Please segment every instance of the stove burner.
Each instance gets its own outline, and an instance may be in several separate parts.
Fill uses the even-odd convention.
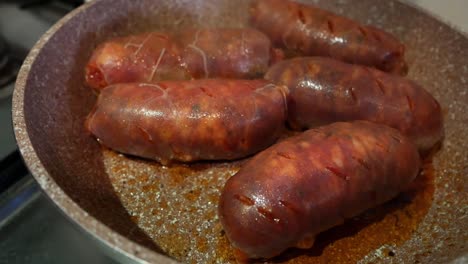
[[[7,92],[4,91],[7,86],[14,81],[21,65],[21,61],[13,55],[6,42],[3,38],[0,37],[0,94],[3,95]],[[2,97],[4,96],[0,96],[0,98]]]

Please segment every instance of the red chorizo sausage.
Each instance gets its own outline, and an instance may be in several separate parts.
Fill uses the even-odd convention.
[[[190,75],[186,68],[182,65],[180,55],[181,51],[170,35],[160,32],[152,32],[126,37],[112,39],[99,45],[92,55],[85,69],[85,78],[88,85],[98,91],[106,86],[117,83],[134,82],[149,82],[168,79],[174,79],[181,80],[190,78]]]
[[[281,59],[282,53],[272,48],[271,43],[267,36],[256,30],[247,28],[243,29],[213,28],[215,29],[185,30],[178,33],[172,34],[154,32],[110,40],[100,45],[94,52],[86,67],[86,81],[89,86],[98,90],[115,83],[136,82],[153,82],[165,80],[183,80],[195,78],[237,78],[242,79],[260,77],[265,73],[269,65],[277,60]]]
[[[251,23],[254,27],[267,34],[272,40],[275,45],[282,47],[304,56],[320,56],[331,57],[351,63],[367,65],[384,71],[407,75],[407,66],[404,60],[404,45],[392,35],[374,27],[362,25],[357,22],[310,5],[301,4],[286,0],[254,0],[251,9]]]
[[[305,57],[283,61],[271,67],[265,76],[266,79],[279,84],[287,85],[291,91],[288,101],[288,121],[291,127],[299,129],[310,128],[338,121],[367,120],[394,127],[413,140],[420,150],[424,151],[429,149],[443,137],[443,121],[440,105],[429,92],[414,82],[402,77],[385,73],[374,69],[362,66],[349,64],[328,58],[316,57]]]
[[[386,126],[365,121],[357,121],[350,123],[336,123],[308,131],[279,143],[258,154],[241,168],[239,172],[228,180],[222,192],[219,205],[219,216],[225,232],[233,247],[239,252],[237,258],[270,258],[291,247],[307,248],[312,246],[315,235],[334,226],[341,224],[343,220],[355,216],[368,209],[393,198],[415,178],[420,168],[420,160],[417,150],[410,140],[405,137],[397,130]]]
[[[286,99],[287,87],[277,86],[263,80],[238,80],[204,79],[189,81],[167,81],[150,84],[142,83],[117,84],[102,90],[95,107],[87,121],[87,129],[97,137],[103,145],[120,152],[156,160],[164,164],[172,160],[186,162],[201,160],[233,160],[253,154],[273,144],[283,130],[286,118]]]
[[[212,29],[184,30],[178,34],[176,38],[180,46],[183,50],[181,57],[190,73],[193,78],[211,78],[215,77],[234,78],[238,78],[242,79],[260,77],[267,71],[270,64],[281,58],[281,52],[279,55],[277,50],[273,50],[271,43],[268,37],[257,30],[246,28],[238,29],[214,28]]]

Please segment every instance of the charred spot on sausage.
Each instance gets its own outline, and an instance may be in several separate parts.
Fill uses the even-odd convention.
[[[328,29],[331,34],[334,34],[334,25],[332,21],[331,20],[327,20],[327,25]]]
[[[348,91],[351,96],[352,100],[353,98],[354,103],[357,103],[358,101],[357,97],[354,91],[354,87],[350,87],[349,89],[348,87]]]
[[[297,214],[300,214],[300,210],[298,209],[292,204],[288,202],[283,200],[280,200],[278,201],[280,205]]]
[[[345,180],[349,180],[350,178],[349,176],[343,173],[338,169],[334,167],[328,166],[326,166],[325,169],[329,171],[336,176],[337,176]]]
[[[199,87],[202,92],[208,96],[212,98],[214,97],[214,95],[208,91],[207,90],[205,87]]]
[[[306,19],[304,15],[302,10],[300,9],[298,9],[298,17],[300,21],[302,24],[306,24]]]
[[[244,195],[237,194],[235,195],[234,196],[235,200],[236,199],[245,205],[249,206],[253,206],[255,204],[253,200],[250,198]]]
[[[385,92],[385,87],[383,83],[380,79],[376,78],[375,81],[377,85],[377,86],[383,95],[387,94]]]
[[[363,159],[352,156],[354,157],[351,158],[358,162],[361,166],[368,170],[370,170],[370,168],[369,164],[366,163]]]
[[[413,111],[414,107],[414,103],[410,97],[411,96],[406,95],[406,97],[408,105],[410,111]]]
[[[272,212],[265,208],[261,207],[256,207],[258,213],[259,213],[265,217],[267,219],[271,221],[276,223],[278,222],[275,218]]]
[[[358,26],[358,29],[364,38],[367,38],[367,34],[364,28],[360,26]]]
[[[277,152],[277,155],[284,158],[291,160],[294,158],[292,157],[287,153],[283,152],[282,152]]]
[[[401,143],[401,139],[395,135],[391,135],[391,138],[395,140],[397,143]]]

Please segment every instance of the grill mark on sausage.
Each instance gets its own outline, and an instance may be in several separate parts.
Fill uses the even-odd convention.
[[[433,97],[432,96],[432,100],[434,104],[436,109],[439,110],[440,110],[441,107],[440,106],[439,102]]]
[[[378,78],[376,78],[375,81],[379,89],[384,96],[386,94],[385,89],[385,87],[381,80]]]
[[[390,135],[392,136],[390,137],[398,143],[401,143],[401,139],[394,135]]]
[[[349,89],[348,87],[348,90],[350,94],[352,99],[353,99],[354,103],[357,103],[358,101],[357,97],[354,91],[354,87],[350,87]]]
[[[277,155],[284,158],[291,160],[293,160],[293,157],[288,154],[289,153],[281,152],[277,152]]]
[[[274,215],[270,211],[265,208],[261,207],[256,207],[258,213],[259,213],[265,217],[267,219],[272,222],[278,223],[277,222],[279,221],[275,220],[275,219]]]
[[[334,34],[334,25],[332,21],[328,19],[327,20],[327,25],[328,29],[331,34]]]
[[[358,26],[358,29],[364,38],[367,38],[367,34],[365,30],[362,26]]]
[[[377,146],[384,150],[386,152],[387,152],[390,150],[387,148],[381,143],[377,141],[375,144]]]
[[[141,133],[144,137],[146,141],[151,142],[149,143],[154,143],[153,140],[152,136],[149,134],[147,130],[142,127],[138,125],[136,127]]]
[[[380,34],[379,34],[373,30],[372,29],[371,33],[374,39],[378,42],[382,42],[382,40],[380,36]]]
[[[351,178],[347,175],[343,173],[338,169],[334,167],[328,166],[326,166],[325,169],[326,169],[332,173],[336,176],[337,176],[347,181],[348,180]]]
[[[208,91],[207,90],[205,87],[199,87],[199,88],[203,93],[212,98],[214,98],[214,95]]]
[[[282,95],[284,110],[285,108],[284,115],[287,116],[288,114],[288,97],[289,91],[287,87],[287,86],[282,85],[280,90]]]
[[[255,204],[253,200],[250,198],[244,195],[237,194],[233,196],[235,197],[234,198],[241,202],[242,203],[247,206],[253,206]]]
[[[298,11],[298,17],[300,21],[302,24],[306,24],[306,20],[302,10],[299,8]]]
[[[410,111],[413,111],[414,107],[414,103],[408,95],[406,95],[406,97],[408,105]]]
[[[370,167],[363,159],[352,156],[352,160],[353,159],[358,162],[361,166],[368,170],[370,170]]]
[[[292,204],[288,202],[283,200],[279,200],[279,204],[284,207],[286,208],[292,212],[296,214],[300,214],[301,212],[297,207]]]

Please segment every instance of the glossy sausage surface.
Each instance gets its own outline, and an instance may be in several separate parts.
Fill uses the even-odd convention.
[[[181,57],[192,77],[197,79],[200,78],[220,77],[229,78],[251,78],[260,77],[267,71],[270,64],[275,62],[281,58],[281,54],[274,50],[268,37],[262,33],[254,29],[245,28],[241,29],[217,28],[211,29],[194,29],[184,30],[177,35],[176,38],[179,45],[183,50]]]
[[[316,7],[285,0],[254,0],[250,12],[252,25],[269,36],[275,45],[282,47],[303,56],[321,56],[330,57],[351,63],[360,64],[378,68],[378,69],[403,75],[407,74],[407,66],[404,60],[404,45],[392,35],[384,31],[371,26],[362,25],[355,21]]]
[[[189,162],[199,160],[229,160],[241,158],[257,152],[274,143],[283,130],[286,117],[286,99],[287,87],[277,86],[263,80],[240,80],[204,79],[191,81],[169,81],[150,84],[144,83],[117,84],[102,90],[95,107],[89,116],[86,124],[89,131],[96,136],[103,145],[120,152],[159,161],[164,164],[173,161]]]
[[[161,80],[171,79],[182,80],[191,78],[189,73],[182,63],[180,56],[181,50],[175,43],[172,36],[166,33],[160,32],[152,32],[126,37],[116,38],[105,42],[98,46],[92,55],[85,69],[85,78],[88,85],[98,91],[111,84],[133,82],[151,82]]]
[[[233,247],[242,255],[249,258],[269,258],[277,255],[291,247],[307,248],[312,246],[315,235],[341,223],[346,219],[393,198],[415,178],[420,168],[420,161],[418,153],[412,142],[395,129],[366,121],[357,121],[350,123],[336,123],[308,131],[279,143],[258,154],[241,168],[239,172],[229,179],[222,192],[219,205],[219,216],[225,232]]]
[[[254,29],[211,28],[213,29],[189,29],[174,33],[153,32],[109,40],[97,47],[87,65],[85,72],[87,84],[98,91],[108,85],[129,82],[152,82],[168,80],[183,80],[197,78],[235,78],[244,79],[260,77],[265,73],[270,64],[282,58],[282,54],[279,50],[273,49],[270,41],[266,35]]]
[[[372,68],[344,63],[333,59],[320,57],[305,57],[282,61],[271,67],[265,76],[267,80],[288,86],[290,90],[288,105],[289,112],[288,121],[293,128],[299,129],[310,128],[338,121],[367,120],[388,125],[397,129],[413,140],[420,150],[428,150],[443,137],[443,121],[440,105],[432,95],[416,83],[402,77],[385,73]]]

